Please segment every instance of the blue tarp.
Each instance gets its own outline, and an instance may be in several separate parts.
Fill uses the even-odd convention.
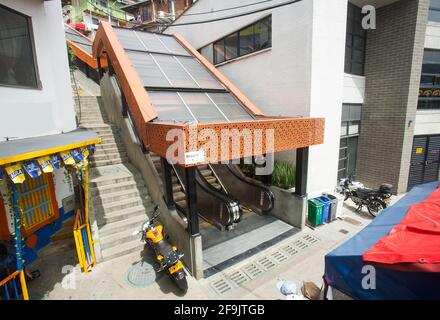
[[[390,230],[404,218],[410,206],[426,199],[438,186],[440,182],[434,182],[415,187],[406,195],[393,205],[386,209],[367,226],[356,235],[336,249],[325,256],[325,279],[330,286],[346,294],[355,299],[440,299],[440,273],[428,272],[417,272],[399,271],[375,265],[375,289],[364,289],[362,284],[365,275],[372,275],[370,267],[366,267],[363,274],[362,270],[365,265],[372,265],[363,262],[362,255],[382,238],[388,234]]]

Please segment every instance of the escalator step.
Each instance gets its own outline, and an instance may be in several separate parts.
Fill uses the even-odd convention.
[[[221,189],[221,185],[217,183],[212,183],[211,185],[217,189],[221,190],[219,189]]]
[[[207,169],[203,170],[200,170],[201,174],[205,177],[212,176],[212,171]]]
[[[173,193],[177,192],[182,191],[182,188],[179,184],[175,183],[177,184],[173,184],[173,189],[172,187]]]
[[[213,184],[217,182],[217,179],[213,176],[209,176],[211,177],[206,177],[207,182],[211,184]]]
[[[183,208],[186,208],[186,200],[184,199],[185,200],[176,201],[176,204]]]
[[[180,192],[177,192],[173,193],[175,203],[176,202],[178,202],[185,199],[186,197],[185,193],[178,191]]]

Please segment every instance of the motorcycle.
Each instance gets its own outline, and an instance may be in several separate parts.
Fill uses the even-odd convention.
[[[152,217],[142,225],[142,230],[133,232],[133,236],[142,232],[142,240],[154,251],[159,267],[155,272],[161,272],[166,269],[169,275],[183,293],[187,293],[188,286],[183,264],[180,259],[185,255],[178,252],[177,247],[171,245],[166,239],[163,232],[163,225],[154,223],[160,214],[157,205],[154,209]]]
[[[367,208],[369,213],[374,217],[389,205],[392,194],[392,190],[393,186],[390,184],[383,184],[377,189],[373,189],[365,188],[363,184],[358,182],[353,181],[349,178],[345,178],[340,180],[340,193],[345,196],[344,201],[350,199],[358,206],[355,212],[360,212],[365,205]]]

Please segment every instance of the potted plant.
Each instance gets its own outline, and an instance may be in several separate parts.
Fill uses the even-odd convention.
[[[271,185],[269,186],[274,195],[275,200],[274,207],[271,212],[272,215],[291,225],[301,229],[305,226],[305,221],[307,206],[307,198],[295,194],[295,167],[292,162],[275,161],[271,179]],[[248,164],[242,165],[240,167],[243,173],[247,176],[261,182],[261,176],[255,176],[255,166]]]

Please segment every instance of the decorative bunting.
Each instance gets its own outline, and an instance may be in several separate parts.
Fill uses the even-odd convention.
[[[60,152],[60,155],[65,165],[75,165],[75,161],[70,152]]]
[[[46,157],[42,157],[38,159],[37,160],[37,161],[41,168],[44,173],[52,173],[54,170],[54,168],[50,160],[50,157],[48,156],[44,156]]]
[[[20,163],[14,165],[6,166],[5,169],[7,173],[11,179],[15,184],[20,184],[24,182],[26,178],[25,177],[23,170]]]
[[[41,174],[42,173],[40,168],[38,165],[36,160],[29,160],[24,163],[24,167],[26,171],[31,178],[38,178]]]
[[[4,169],[0,168],[0,181],[3,180],[3,170]]]
[[[95,145],[89,145],[90,155],[93,155],[95,152]]]
[[[76,162],[82,162],[84,159],[83,155],[82,154],[82,153],[77,150],[73,150],[72,149],[71,154]]]
[[[53,167],[58,170],[59,169],[60,169],[62,165],[60,156],[58,154],[54,154],[50,157],[50,161]]]
[[[85,160],[88,159],[89,155],[90,155],[90,151],[88,147],[85,147],[81,149],[81,151],[82,155]]]

